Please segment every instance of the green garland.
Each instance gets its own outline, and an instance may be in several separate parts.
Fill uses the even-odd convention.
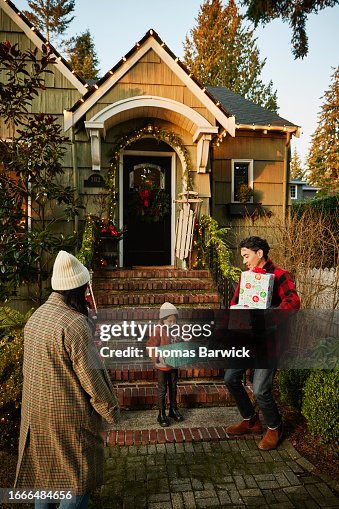
[[[203,215],[199,222],[199,237],[204,240],[203,229],[206,229],[208,233],[208,239],[205,243],[202,239],[204,251],[204,255],[206,253],[206,249],[209,245],[214,244],[217,254],[220,268],[224,276],[235,281],[238,281],[241,274],[241,269],[237,267],[232,266],[230,262],[231,258],[231,253],[224,239],[227,233],[231,229],[227,228],[220,228],[216,220],[209,216]]]
[[[90,215],[87,215],[86,218],[81,247],[80,251],[77,253],[76,257],[81,263],[87,267],[90,267],[92,260],[94,256],[96,236],[97,225],[94,217]]]
[[[110,219],[114,219],[114,215],[116,207],[118,190],[116,186],[116,174],[118,176],[120,160],[120,153],[128,146],[145,136],[152,136],[159,142],[163,141],[167,143],[171,146],[178,149],[182,153],[186,167],[184,173],[184,178],[187,184],[187,190],[192,190],[193,188],[191,173],[193,169],[191,158],[189,152],[180,136],[171,131],[161,128],[160,130],[156,127],[151,131],[146,127],[132,131],[122,136],[113,148],[113,155],[111,160],[110,169],[106,175],[105,179],[107,187],[110,191],[109,214]]]

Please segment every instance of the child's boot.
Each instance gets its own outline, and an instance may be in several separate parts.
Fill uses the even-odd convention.
[[[168,427],[170,424],[170,422],[167,416],[166,415],[165,409],[160,409],[162,410],[159,410],[158,420],[159,424],[163,427]]]
[[[183,416],[176,407],[171,407],[169,411],[169,417],[173,418],[175,421],[180,422],[184,420],[184,418]]]

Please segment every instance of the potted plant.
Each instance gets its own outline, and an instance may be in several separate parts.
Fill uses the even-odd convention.
[[[237,202],[228,204],[228,214],[231,216],[236,216],[240,217],[251,216],[262,213],[261,203],[252,203],[251,200],[254,195],[254,191],[251,187],[246,184],[241,184],[238,189],[235,195]]]
[[[254,193],[253,188],[245,184],[241,184],[236,194],[237,200],[241,203],[249,203],[254,195]]]
[[[107,224],[103,224],[100,228],[100,236],[99,243],[100,255],[106,262],[106,268],[111,270],[118,268],[118,257],[119,253],[118,246],[119,241],[122,240],[125,230],[117,228],[114,223],[110,222]]]

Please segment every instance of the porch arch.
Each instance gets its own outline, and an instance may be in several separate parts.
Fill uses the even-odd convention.
[[[101,138],[105,138],[106,132],[111,128],[123,122],[136,118],[150,118],[157,117],[182,127],[192,135],[192,141],[197,144],[197,159],[196,166],[198,172],[205,173],[209,150],[209,145],[213,134],[218,133],[218,127],[213,125],[198,112],[182,103],[166,98],[155,96],[145,96],[147,95],[127,98],[107,106],[97,113],[89,120],[84,122],[91,139],[92,159],[92,169],[100,172],[101,160]]]

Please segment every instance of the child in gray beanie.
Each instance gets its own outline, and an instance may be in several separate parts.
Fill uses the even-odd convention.
[[[152,353],[152,358],[158,371],[158,403],[159,409],[158,422],[163,427],[169,426],[170,422],[166,414],[166,401],[167,385],[169,392],[170,409],[168,416],[179,422],[184,420],[182,414],[178,411],[177,404],[177,391],[178,369],[175,369],[165,364],[162,359],[159,359],[156,355]],[[178,315],[178,311],[174,305],[166,301],[160,308],[159,317],[159,325],[166,325],[169,327],[156,327],[155,335],[151,336],[147,343],[147,347],[153,347],[165,346],[176,342],[178,338],[172,338],[170,334],[170,327],[176,323]],[[147,351],[154,352],[154,348]]]

